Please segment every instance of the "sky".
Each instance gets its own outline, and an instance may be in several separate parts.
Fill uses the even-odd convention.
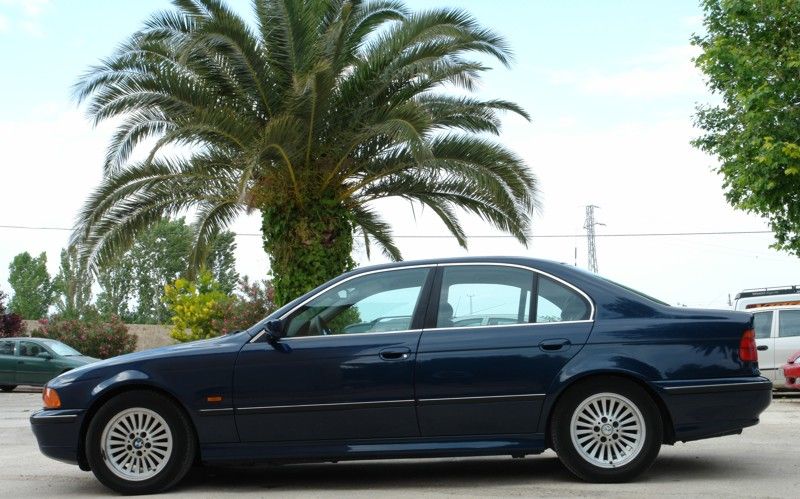
[[[587,242],[583,225],[586,205],[597,205],[597,257],[600,274],[671,303],[700,307],[728,308],[728,297],[743,289],[800,283],[800,259],[769,248],[774,239],[770,233],[702,236],[619,236],[625,234],[692,232],[767,231],[769,227],[759,217],[734,210],[725,201],[721,178],[714,171],[716,160],[691,147],[690,141],[701,133],[691,125],[696,104],[714,101],[691,59],[698,53],[690,44],[691,34],[702,31],[702,13],[697,0],[643,1],[448,0],[406,0],[410,8],[461,7],[506,38],[516,55],[510,69],[498,65],[486,75],[476,94],[482,99],[501,98],[519,103],[533,116],[530,122],[514,116],[505,117],[500,141],[524,159],[538,179],[542,211],[534,216],[531,242],[526,248],[477,219],[463,217],[470,239],[467,251],[459,247],[433,215],[400,201],[382,201],[376,205],[393,227],[405,259],[479,255],[522,255],[587,266]],[[107,123],[94,128],[71,97],[71,87],[87,68],[109,54],[153,12],[170,6],[159,0],[0,0],[0,225],[71,228],[80,207],[101,178],[102,156],[114,127]],[[68,242],[69,231],[0,228],[0,288],[8,293],[8,265],[19,252],[47,253],[50,273],[57,273],[59,252]],[[253,278],[267,278],[270,267],[258,236],[260,217],[247,215],[236,221],[238,271]],[[354,255],[361,266],[385,261],[376,250],[369,261],[360,245]],[[248,16],[250,0],[228,0],[235,9]]]

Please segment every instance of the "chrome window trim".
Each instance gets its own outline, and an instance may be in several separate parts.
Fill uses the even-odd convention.
[[[569,321],[542,323],[529,323],[531,324],[561,324],[571,322],[593,322],[595,317],[595,306],[593,301],[585,292],[568,282],[551,274],[529,266],[518,264],[494,262],[446,262],[437,265],[442,267],[459,266],[498,266],[524,269],[542,275],[562,284],[576,292],[584,298],[590,306],[590,318],[579,321]],[[498,325],[492,326],[479,326],[482,327],[497,327]]]
[[[407,333],[418,333],[424,331],[421,329],[409,329],[407,330],[389,331],[342,334],[321,335],[307,336],[285,337],[280,339],[281,342],[285,342],[295,340],[305,340],[325,338],[333,338],[356,337],[384,335]]]
[[[429,328],[367,333],[353,333],[352,336],[356,336],[442,330],[457,329],[492,328],[551,325],[558,324],[570,324],[594,322],[596,310],[593,300],[581,289],[562,279],[549,273],[526,265],[485,261],[479,262],[449,262],[443,263],[414,265],[380,269],[359,273],[337,282],[316,293],[279,317],[280,320],[284,320],[311,301],[337,286],[359,277],[386,272],[424,268],[430,268],[460,266],[495,266],[517,268],[529,271],[549,278],[575,291],[587,301],[590,307],[590,319],[576,321],[564,321],[541,323],[532,322],[526,323],[491,325],[484,325],[444,328]],[[301,337],[287,337],[281,338],[282,341],[300,339],[323,338],[336,338],[350,335],[339,335],[321,335]],[[263,335],[263,331],[251,339],[250,344],[255,342]]]

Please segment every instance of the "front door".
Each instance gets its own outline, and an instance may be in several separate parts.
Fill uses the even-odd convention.
[[[16,384],[23,384],[42,385],[46,383],[56,375],[55,368],[50,358],[43,358],[38,355],[41,353],[47,353],[46,349],[38,343],[32,341],[20,340],[18,343],[18,364],[16,380]]]
[[[433,312],[429,312],[417,355],[416,389],[418,400],[418,417],[422,435],[428,437],[466,435],[526,434],[535,433],[546,391],[561,368],[584,345],[592,327],[590,303],[585,296],[560,282],[521,267],[488,265],[455,265],[439,267],[434,288]]]
[[[419,435],[415,410],[413,386],[414,365],[422,320],[432,278],[431,267],[382,270],[358,276],[339,283],[288,314],[283,320],[286,336],[273,346],[265,342],[250,343],[243,348],[238,357],[234,381],[236,421],[242,441],[296,441],[330,439],[336,440],[369,438],[414,437]]]

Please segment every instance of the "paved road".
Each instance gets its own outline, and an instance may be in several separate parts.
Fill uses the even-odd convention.
[[[588,484],[577,481],[565,472],[552,452],[523,459],[487,458],[358,462],[270,467],[195,469],[169,497],[231,497],[239,495],[285,497],[350,497],[401,496],[432,497],[472,496],[487,497],[542,496],[615,497],[678,496],[686,498],[701,496],[726,497],[797,497],[800,489],[800,398],[779,398],[764,414],[760,425],[746,430],[742,435],[664,447],[652,469],[634,484]],[[40,394],[31,392],[0,395],[0,497],[83,497],[108,495],[109,491],[99,484],[92,475],[72,466],[47,459],[39,453],[27,421],[29,413],[40,405]]]

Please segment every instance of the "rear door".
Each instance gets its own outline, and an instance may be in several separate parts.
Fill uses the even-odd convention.
[[[764,376],[774,381],[776,374],[775,347],[775,342],[774,311],[754,312],[754,327],[758,352],[758,356],[759,368]]]
[[[780,366],[786,363],[789,357],[796,352],[800,350],[800,309],[783,309],[778,311],[778,326],[777,336],[775,339],[775,357],[774,362],[776,369],[776,377],[778,382],[783,382],[782,374],[779,370]]]
[[[438,270],[430,307],[417,355],[416,381],[417,411],[421,434],[426,437],[468,435],[485,435],[535,433],[547,388],[562,367],[585,343],[591,329],[591,304],[585,296],[566,285],[522,267],[487,264],[473,265],[442,265]],[[459,325],[461,318],[467,316],[473,319],[481,315],[504,318],[512,324],[489,324],[488,320],[472,326]]]

